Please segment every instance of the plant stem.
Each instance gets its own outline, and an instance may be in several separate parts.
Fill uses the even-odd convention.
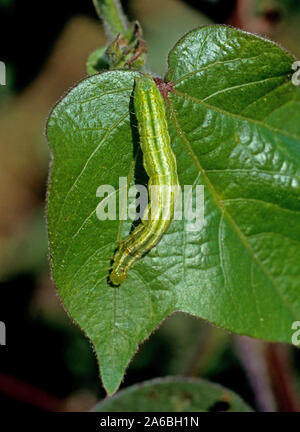
[[[244,336],[234,336],[235,347],[239,358],[244,368],[255,397],[257,407],[260,412],[273,412],[277,411],[277,405],[275,396],[273,392],[272,383],[266,360],[266,353],[267,345],[265,342],[257,340]]]
[[[267,345],[266,360],[268,364],[270,375],[272,382],[275,396],[277,400],[279,411],[284,412],[299,412],[300,405],[299,400],[299,396],[297,390],[296,379],[293,367],[292,358],[292,347],[282,344],[269,343]]]
[[[119,32],[122,37],[126,36],[125,35],[128,30],[127,20],[122,10],[119,0],[93,0],[94,5],[96,9],[98,15],[104,22],[105,28],[109,37],[114,38]]]

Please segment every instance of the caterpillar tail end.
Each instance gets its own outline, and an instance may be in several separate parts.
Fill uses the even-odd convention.
[[[119,286],[120,285],[126,280],[127,276],[126,272],[121,268],[117,268],[119,269],[113,269],[113,270],[110,275],[110,279],[111,283],[115,286]]]

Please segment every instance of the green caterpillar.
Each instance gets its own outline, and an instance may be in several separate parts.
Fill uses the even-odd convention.
[[[171,147],[165,111],[164,101],[156,84],[150,75],[135,78],[134,99],[134,107],[137,120],[141,147],[143,154],[143,165],[149,177],[148,189],[149,193],[149,203],[142,217],[142,222],[121,244],[114,257],[112,270],[110,274],[110,280],[113,285],[121,285],[127,277],[127,273],[137,260],[158,244],[164,234],[170,226],[174,213],[175,202],[179,184],[176,159]],[[155,198],[151,192],[152,186],[155,191]]]

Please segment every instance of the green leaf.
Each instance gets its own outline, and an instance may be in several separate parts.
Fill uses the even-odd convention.
[[[291,341],[291,324],[300,317],[299,275],[300,259],[300,90],[291,83],[293,57],[271,42],[226,26],[209,26],[189,32],[171,51],[166,79],[173,82],[174,90],[168,96],[167,106],[172,146],[177,157],[179,177],[182,185],[204,185],[205,205],[204,227],[198,232],[187,232],[185,221],[174,221],[162,241],[129,272],[128,280],[119,288],[113,288],[106,282],[117,240],[126,236],[131,228],[131,222],[99,221],[95,209],[101,200],[95,196],[98,187],[106,183],[118,190],[120,177],[128,177],[128,183],[141,182],[141,162],[132,113],[132,93],[135,71],[111,71],[89,77],[68,93],[54,109],[49,119],[47,132],[53,156],[48,195],[48,226],[53,278],[66,309],[93,342],[98,357],[104,386],[109,394],[115,392],[121,382],[125,369],[139,345],[164,318],[174,311],[181,310],[203,318],[235,332],[274,341]]]
[[[97,406],[93,411],[102,412],[216,412],[220,411],[235,412],[247,412],[251,411],[250,407],[237,395],[233,392],[219,385],[213,384],[205,380],[188,378],[173,378],[169,377],[164,379],[156,379],[132,386],[119,392],[115,396],[106,399]]]
[[[273,341],[291,341],[291,324],[300,316],[300,285],[299,281],[300,255],[300,90],[291,83],[291,67],[295,59],[272,42],[223,26],[209,26],[190,33],[181,40],[170,53],[167,79],[173,82],[174,90],[169,99],[170,127],[171,138],[177,157],[181,184],[205,184],[205,215],[204,228],[198,233],[185,233],[183,244],[186,250],[182,277],[173,271],[170,277],[177,290],[177,308],[207,319],[236,332]]]

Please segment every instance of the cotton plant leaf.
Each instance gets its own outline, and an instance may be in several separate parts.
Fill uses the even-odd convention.
[[[181,185],[204,186],[204,225],[196,232],[188,232],[186,220],[174,220],[170,229],[159,244],[130,270],[127,281],[119,287],[112,287],[108,282],[111,260],[120,240],[126,237],[132,228],[132,221],[98,220],[96,210],[101,200],[96,194],[100,185],[113,185],[117,213],[119,200],[119,177],[127,177],[130,184],[145,182],[133,110],[133,96],[134,78],[139,72],[125,71],[109,71],[89,77],[78,84],[53,109],[48,122],[47,133],[52,153],[52,163],[48,193],[48,227],[52,275],[66,310],[91,340],[98,356],[102,381],[109,395],[117,390],[129,362],[143,340],[172,312],[179,310],[198,316],[234,332],[273,341],[291,342],[291,325],[300,315],[299,277],[300,257],[300,90],[291,83],[293,57],[271,42],[226,26],[207,26],[190,32],[180,40],[170,52],[169,67],[165,80],[171,82],[166,99],[166,107],[173,150],[176,155]]]
[[[107,398],[102,402],[97,405],[93,411],[100,412],[249,412],[253,410],[237,395],[233,392],[221,386],[209,382],[205,380],[199,379],[172,377],[151,380],[124,389],[111,398]]]

